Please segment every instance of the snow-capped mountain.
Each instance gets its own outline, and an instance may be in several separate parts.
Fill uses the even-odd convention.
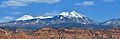
[[[23,20],[28,20],[33,19],[35,18],[30,15],[25,15],[21,17],[15,20],[18,20],[16,21]]]
[[[114,26],[120,26],[120,19],[111,19],[113,20],[109,20],[101,24],[103,25]]]
[[[76,12],[77,11],[71,11],[73,12],[68,13],[70,12],[63,12],[60,14],[58,15],[61,15],[65,17],[72,18],[70,17],[80,18],[87,17],[81,14]]]
[[[52,16],[43,17],[43,16],[34,17],[30,15],[25,15],[21,17],[16,19],[16,21],[25,20],[37,19],[42,19],[53,18]]]
[[[62,20],[66,20],[67,18],[68,22],[72,22],[70,21],[78,23],[87,24],[98,23],[94,21],[83,15],[75,11],[71,11],[73,12],[63,12],[60,14],[54,17],[61,19]]]
[[[58,21],[59,19],[61,23],[61,21],[66,22],[66,20],[70,20],[67,22],[71,22],[70,21],[84,24],[88,24],[93,22],[94,24],[94,21],[83,15],[75,11],[71,11],[73,12],[63,12],[54,17],[50,16],[44,17],[42,16],[34,17],[30,15],[25,15],[15,20],[18,20],[16,21],[25,20],[38,19],[42,19],[53,18],[53,19],[57,18]]]
[[[75,11],[71,11],[73,12],[63,12],[53,17],[50,16],[46,17],[41,16],[35,17],[34,17],[30,15],[25,15],[15,20],[18,20],[16,21],[6,23],[0,24],[0,26],[7,26],[12,27],[10,26],[14,27],[12,26],[16,27],[20,27],[18,28],[22,27],[26,27],[29,28],[27,27],[38,28],[47,27],[60,28],[66,28],[75,27],[79,27],[83,26],[86,27],[84,26],[88,27],[87,26],[91,27],[95,26],[94,27],[98,25],[99,23],[94,21],[83,15]]]

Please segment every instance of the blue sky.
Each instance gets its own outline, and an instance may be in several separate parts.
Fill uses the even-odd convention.
[[[33,16],[42,16],[40,15],[45,16],[56,16],[54,15],[62,12],[68,12],[75,11],[80,13],[96,21],[101,22],[102,22],[112,19],[120,18],[120,0],[0,0],[0,16],[1,20],[0,18],[0,23],[3,22],[14,21],[15,19],[20,17],[24,15],[25,14],[29,14]]]

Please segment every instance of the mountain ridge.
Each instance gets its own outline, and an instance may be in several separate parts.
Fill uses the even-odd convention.
[[[97,22],[79,13],[75,11],[71,11],[73,12],[63,12],[60,14],[53,17],[41,17],[43,16],[37,17],[33,17],[29,15],[26,15],[25,17],[29,16],[27,17],[29,18],[30,16],[30,19],[27,19],[24,20],[24,18],[20,20],[11,22],[5,23],[0,24],[0,26],[7,27],[13,27],[26,28],[40,28],[47,27],[60,28],[65,28],[78,27],[85,27],[98,28],[107,28],[107,26],[110,27],[112,26],[106,25],[105,25],[102,23]],[[22,17],[21,16],[21,18],[22,18]],[[19,19],[19,18],[18,17],[18,19]],[[42,20],[42,18],[43,18],[43,19]],[[23,16],[23,17],[24,17],[24,16]]]

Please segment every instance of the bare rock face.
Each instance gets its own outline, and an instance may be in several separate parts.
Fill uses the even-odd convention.
[[[11,39],[11,35],[9,35],[8,31],[1,29],[0,30],[0,39]]]
[[[6,30],[0,29],[0,39],[120,39],[120,29],[118,28],[103,29],[97,30],[93,30],[89,29],[85,30],[78,28],[73,28],[69,29],[61,28],[53,29],[55,28],[44,28],[37,30],[32,34],[28,34],[30,33],[25,32],[22,30],[16,30],[16,32]]]
[[[76,38],[81,39],[79,38],[84,39],[89,39],[87,38],[91,39],[92,39],[92,38],[89,33],[88,30],[84,30],[70,29],[65,29],[61,28],[57,29],[49,28],[43,28],[34,33],[34,35],[36,39],[47,39],[45,38],[54,39],[78,39]],[[87,34],[87,32],[88,32],[88,33]]]
[[[7,35],[7,31],[6,31],[2,29],[0,29],[0,35],[4,35],[3,34]]]
[[[13,35],[14,39],[33,39],[33,37],[27,33],[24,32],[20,30],[18,31]]]

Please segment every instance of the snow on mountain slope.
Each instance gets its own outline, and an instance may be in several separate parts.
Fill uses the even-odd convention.
[[[15,20],[17,21],[21,20],[25,20],[36,19],[37,18],[42,19],[53,18],[52,16],[43,17],[43,16],[34,17],[30,15],[25,15],[21,17]]]
[[[28,20],[33,19],[35,18],[30,15],[25,15],[21,17],[15,20],[18,20],[16,21],[23,20]]]
[[[57,15],[56,18],[58,18],[62,20],[69,20],[69,22],[74,22],[78,23],[87,24],[96,23],[96,22],[81,14],[75,11],[71,11],[73,12],[63,12]]]
[[[109,20],[101,24],[104,25],[115,26],[119,26],[120,24],[120,19],[111,19],[113,20]]]
[[[37,16],[39,17],[34,17],[37,18],[43,19],[50,18],[54,18],[51,16],[44,17],[42,16]]]
[[[78,17],[82,18],[85,17],[85,16],[81,14],[76,12],[77,11],[71,11],[73,12],[68,13],[70,12],[63,12],[60,14],[58,15],[62,15],[69,18],[72,17],[80,18]]]
[[[87,17],[81,14],[76,12],[77,11],[71,11],[73,12],[68,13],[70,12],[63,12],[60,14],[58,15],[61,15],[65,17],[72,18],[70,17],[77,18],[82,18]],[[30,15],[25,15],[21,17],[15,20],[18,20],[16,21],[23,20],[28,20],[37,18],[41,19],[52,18],[54,17],[50,16],[44,17],[42,16],[34,17]],[[62,16],[61,19],[63,18]]]

